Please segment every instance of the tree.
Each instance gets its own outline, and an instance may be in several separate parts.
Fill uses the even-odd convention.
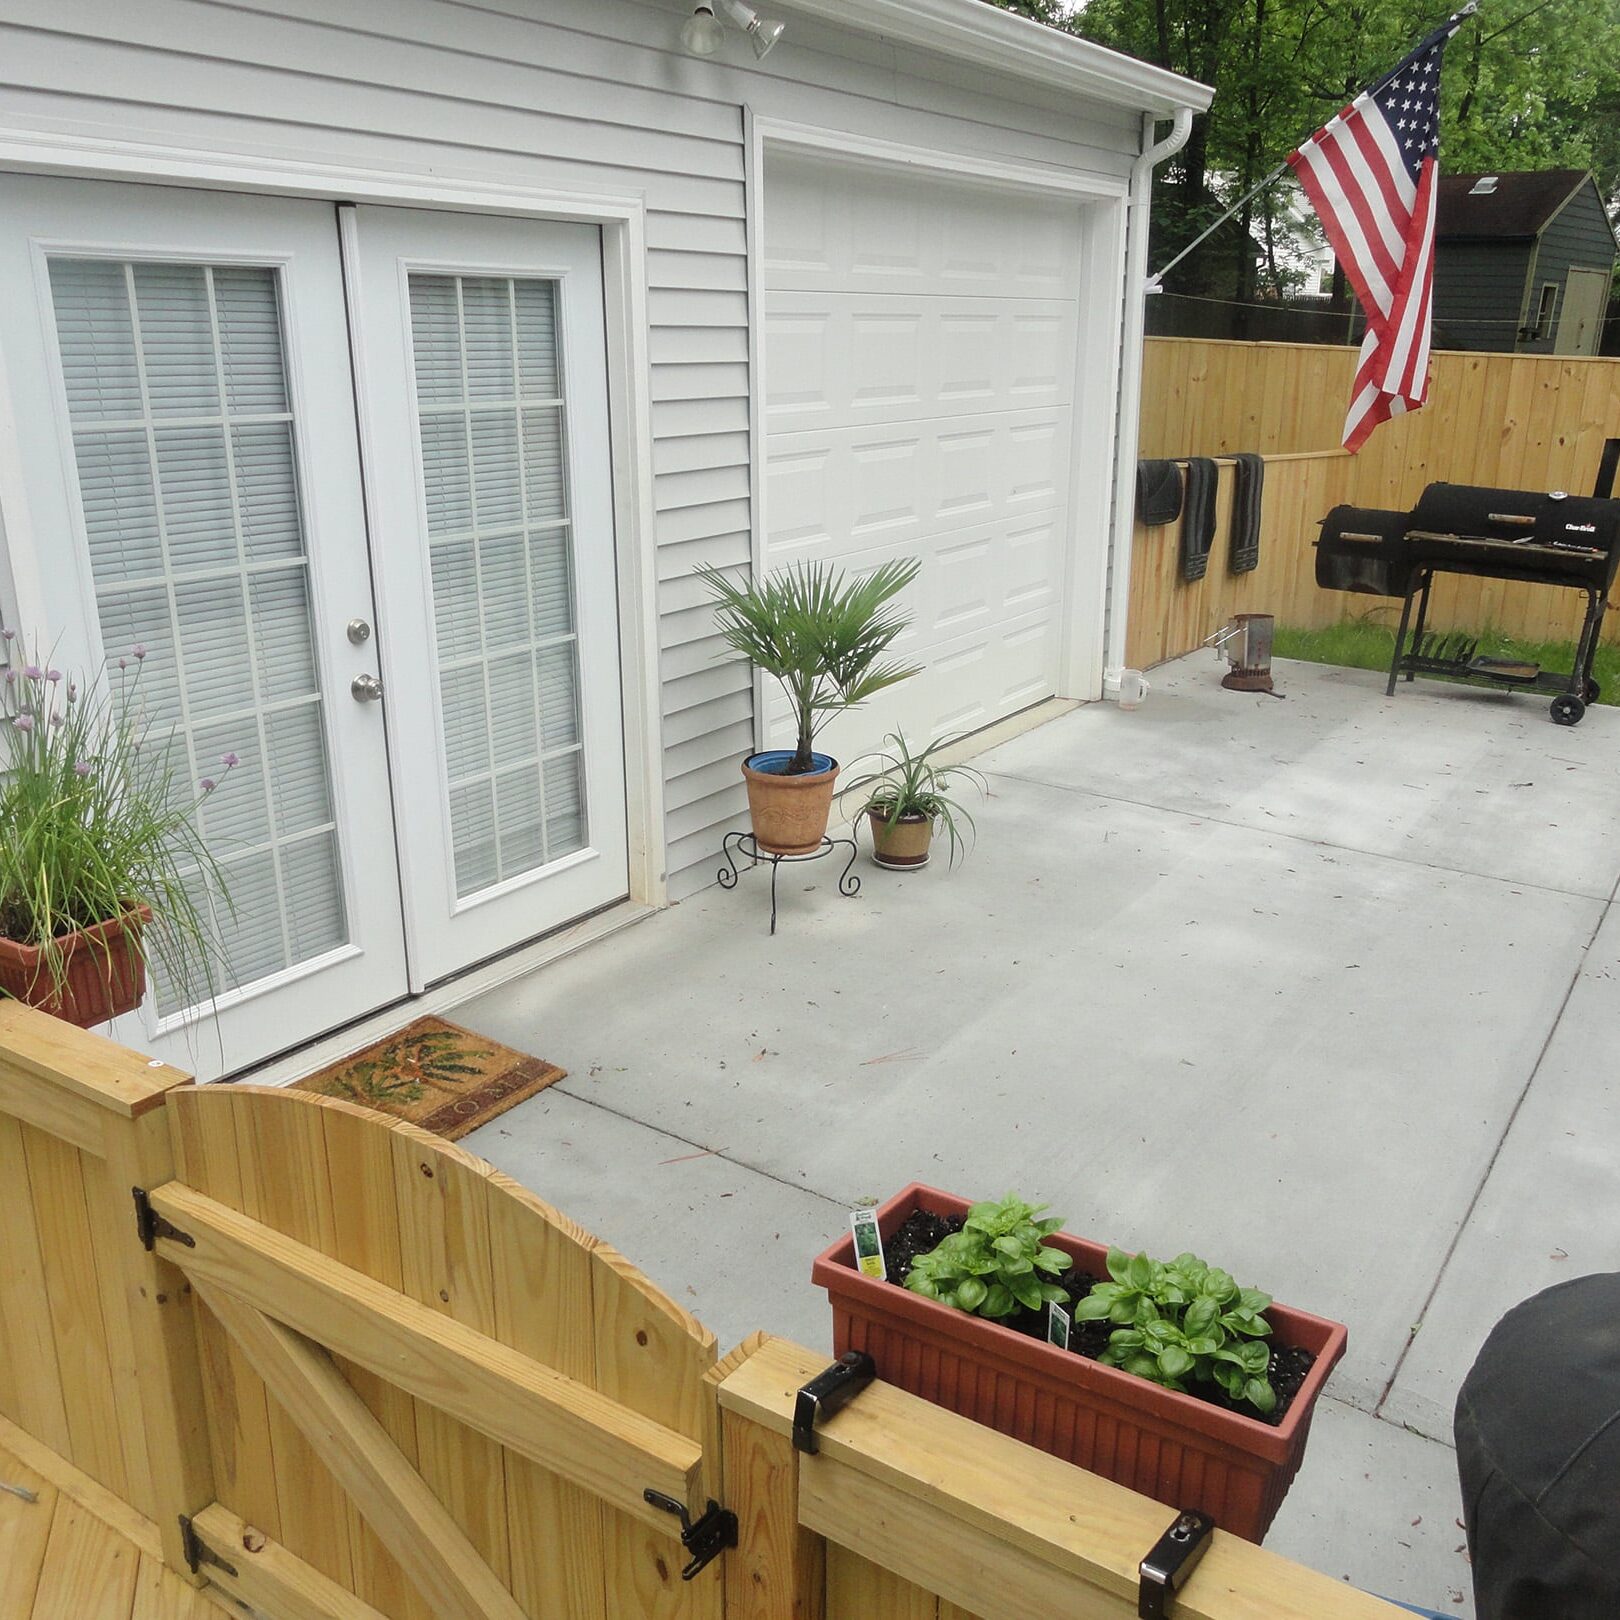
[[[1057,0],[1005,0],[1006,7],[1210,84],[1217,97],[1182,151],[1161,173],[1155,201],[1153,263],[1163,264],[1276,163],[1444,17],[1432,0],[1090,0],[1083,11],[1071,12]],[[1449,47],[1442,91],[1442,164],[1447,172],[1591,166],[1606,198],[1620,193],[1620,0],[1486,0],[1481,13],[1466,21]],[[1254,241],[1277,229],[1276,199],[1268,194],[1249,207],[1171,276],[1170,289],[1245,300],[1277,290],[1281,273]]]

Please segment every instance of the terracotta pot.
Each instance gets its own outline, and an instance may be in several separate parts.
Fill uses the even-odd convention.
[[[852,1238],[848,1234],[814,1261],[812,1280],[827,1290],[834,1312],[834,1354],[855,1348],[873,1354],[880,1379],[1168,1504],[1208,1512],[1221,1528],[1257,1543],[1270,1525],[1302,1460],[1315,1402],[1347,1344],[1344,1326],[1282,1305],[1267,1310],[1278,1343],[1311,1350],[1317,1360],[1280,1423],[1275,1426],[1155,1384],[856,1271]],[[919,1207],[940,1214],[966,1214],[971,1201],[913,1183],[878,1210],[879,1228],[887,1238]],[[1068,1253],[1080,1269],[1105,1278],[1107,1246],[1060,1233],[1045,1240]]]
[[[881,866],[896,869],[919,868],[928,865],[933,827],[929,818],[919,814],[904,815],[892,824],[880,810],[867,810],[873,841],[873,859]]]
[[[42,948],[0,938],[0,989],[26,1004],[71,1023],[87,1028],[134,1009],[144,999],[146,981],[145,964],[138,947],[139,933],[153,919],[149,907],[138,904],[123,915],[63,937],[58,943],[64,958],[65,978],[58,988]]]
[[[792,751],[781,750],[754,754],[742,763],[755,842],[763,853],[790,856],[808,854],[818,849],[827,829],[839,764],[828,755],[814,754],[818,770],[798,775],[785,775],[781,769],[792,757]]]

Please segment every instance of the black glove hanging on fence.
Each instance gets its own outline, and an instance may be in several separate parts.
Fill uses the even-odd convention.
[[[1229,572],[1239,574],[1255,570],[1259,562],[1264,470],[1264,457],[1253,453],[1239,453],[1232,458],[1236,464],[1232,523],[1230,535]]]
[[[1215,497],[1217,485],[1217,467],[1213,459],[1192,457],[1186,464],[1186,488],[1180,544],[1180,570],[1183,581],[1194,581],[1204,576],[1215,529]]]

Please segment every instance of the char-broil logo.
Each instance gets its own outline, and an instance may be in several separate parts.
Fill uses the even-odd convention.
[[[1564,527],[1566,532],[1596,535],[1596,524],[1587,523],[1566,523]]]

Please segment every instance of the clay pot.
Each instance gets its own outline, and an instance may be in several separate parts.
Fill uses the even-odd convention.
[[[873,859],[881,866],[894,869],[919,868],[928,865],[933,828],[929,818],[919,814],[908,814],[891,823],[885,814],[878,810],[867,810],[873,841]]]
[[[1310,1350],[1316,1362],[1277,1426],[1180,1393],[857,1271],[848,1233],[813,1262],[812,1280],[827,1290],[834,1315],[833,1352],[868,1351],[882,1380],[1176,1508],[1207,1511],[1223,1530],[1258,1543],[1271,1523],[1302,1460],[1314,1406],[1331,1371],[1346,1350],[1347,1332],[1343,1325],[1277,1304],[1266,1311],[1278,1343]],[[887,1239],[917,1209],[965,1216],[971,1201],[913,1183],[877,1210],[879,1230]],[[1078,1269],[1105,1278],[1107,1246],[1058,1232],[1043,1241],[1068,1253]]]
[[[778,750],[752,755],[742,764],[755,842],[762,853],[787,856],[810,854],[819,848],[827,829],[839,766],[829,755],[813,754],[817,770],[799,775],[785,775],[785,766],[793,757],[792,751]]]
[[[58,988],[42,948],[0,938],[0,989],[21,1002],[60,1019],[87,1028],[134,1009],[143,1000],[146,984],[145,964],[139,949],[139,934],[153,917],[147,905],[136,905],[121,916],[67,935],[57,942],[64,959],[65,977]]]

